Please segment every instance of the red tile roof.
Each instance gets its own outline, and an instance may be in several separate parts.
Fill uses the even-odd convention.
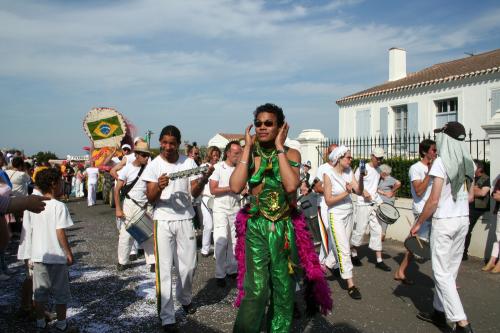
[[[500,48],[492,51],[487,52],[468,57],[434,65],[417,72],[408,74],[407,77],[379,85],[373,87],[342,98],[335,102],[339,105],[368,97],[377,96],[399,91],[448,82],[498,72],[500,71]]]

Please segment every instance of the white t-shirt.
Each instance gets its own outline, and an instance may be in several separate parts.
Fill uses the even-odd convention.
[[[99,169],[95,167],[91,167],[87,168],[85,172],[86,172],[88,178],[87,179],[88,184],[97,184],[98,180],[99,173]]]
[[[364,190],[369,193],[373,201],[381,203],[382,201],[380,197],[377,192],[378,186],[380,179],[380,172],[378,168],[373,168],[368,162],[366,165],[366,174],[363,179]],[[357,196],[357,205],[368,205],[373,202],[367,201],[361,196]],[[359,183],[360,175],[360,168],[358,168],[355,173],[355,178]]]
[[[318,179],[323,183],[324,175],[327,171],[332,170],[332,166],[328,163],[325,163],[321,165],[317,168],[315,179],[317,178]],[[317,205],[320,206],[327,207],[324,197],[322,194],[318,193],[318,198]]]
[[[324,174],[328,176],[332,184],[332,195],[338,195],[344,193],[346,190],[346,184],[353,182],[353,175],[352,170],[350,167],[348,170],[343,170],[342,174],[338,174],[333,168],[329,170]],[[333,209],[346,210],[352,209],[352,200],[350,194],[341,201],[336,203],[329,208]]]
[[[194,217],[194,211],[192,205],[190,193],[190,182],[200,177],[199,174],[188,178],[179,178],[174,180],[170,180],[168,185],[162,192],[160,198],[156,204],[154,211],[154,219],[159,220],[165,220],[172,221],[190,219]],[[178,160],[174,163],[170,163],[165,160],[159,154],[152,162],[148,164],[141,177],[146,182],[150,182],[157,183],[160,176],[164,174],[169,174],[198,167],[192,159],[188,158],[184,155],[179,155]]]
[[[455,202],[452,197],[451,184],[448,179],[445,167],[440,156],[434,162],[429,173],[433,177],[438,177],[444,179],[444,182],[439,201],[437,209],[433,216],[435,218],[440,218],[461,217],[469,215],[469,211],[468,194],[464,183],[457,194],[457,199]]]
[[[217,181],[219,187],[225,187],[229,186],[229,180],[232,174],[236,167],[228,165],[226,162],[222,161],[217,163],[214,167],[214,171],[210,177],[208,181]],[[223,195],[218,195],[214,197],[214,202],[213,211],[224,210],[233,210],[239,208],[239,195],[231,192]]]
[[[415,189],[413,185],[413,181],[418,180],[423,180],[429,171],[428,167],[420,161],[412,165],[409,170],[409,176],[410,180],[411,192],[413,200],[413,211],[417,214],[421,213],[429,196],[431,192],[432,184],[432,177],[430,180],[427,188],[424,193],[421,197],[417,196]]]
[[[141,178],[137,180],[133,188],[128,192],[128,196],[136,201],[141,204],[145,204],[147,202],[146,189],[146,182],[142,178],[142,173]],[[118,171],[118,178],[126,183],[125,185],[131,184],[137,177],[141,168],[140,166],[136,166],[131,163],[127,163],[122,169]],[[143,174],[145,171],[143,169]]]
[[[21,236],[21,243],[18,250],[18,259],[22,260],[26,259],[30,259],[34,262],[49,264],[66,264],[66,255],[59,243],[56,232],[57,229],[64,229],[74,225],[70,214],[65,204],[54,199],[45,201],[46,205],[44,211],[37,214],[27,211],[24,212],[23,221],[23,228]]]
[[[135,153],[133,153],[133,152],[129,154],[124,156],[126,159],[126,163],[127,165],[130,164],[135,161],[136,158]]]
[[[29,185],[31,179],[30,178],[24,171],[10,170],[6,170],[7,175],[8,175],[13,187],[12,190],[11,194],[14,196],[27,196],[28,194],[28,183]]]

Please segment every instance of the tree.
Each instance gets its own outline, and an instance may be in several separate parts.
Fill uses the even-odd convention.
[[[33,156],[34,160],[35,158],[37,162],[47,162],[51,159],[58,159],[58,158],[55,153],[49,151],[45,152],[41,152],[41,151],[39,152]]]

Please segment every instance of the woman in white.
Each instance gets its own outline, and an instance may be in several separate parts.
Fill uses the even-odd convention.
[[[207,257],[210,255],[210,248],[212,236],[213,226],[213,218],[212,214],[213,196],[210,191],[209,184],[208,182],[204,188],[201,199],[202,203],[200,206],[203,225],[203,229],[202,244],[201,252],[202,256]],[[207,159],[205,165],[215,165],[219,160],[221,156],[221,152],[219,148],[215,146],[208,147],[207,155]]]
[[[360,183],[357,182],[350,166],[352,159],[350,149],[345,146],[339,146],[330,153],[329,158],[333,165],[324,175],[323,183],[325,200],[328,207],[328,214],[335,246],[338,253],[341,277],[347,281],[348,291],[349,296],[354,299],[361,299],[361,295],[358,289],[354,284],[353,279],[353,266],[351,261],[350,246],[350,241],[353,225],[353,205],[351,199],[351,193],[355,193],[359,195],[363,192],[363,175],[360,176]]]

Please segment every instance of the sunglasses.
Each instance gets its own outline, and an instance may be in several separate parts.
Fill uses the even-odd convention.
[[[374,157],[378,160],[376,161],[381,161],[385,158],[383,157]]]
[[[150,154],[143,152],[135,152],[136,154],[142,157],[146,158],[150,156]]]
[[[255,120],[257,121],[254,121],[254,126],[257,128],[262,127],[263,124],[266,127],[272,127],[274,126],[274,122],[270,120],[267,120],[263,122],[259,120]]]

